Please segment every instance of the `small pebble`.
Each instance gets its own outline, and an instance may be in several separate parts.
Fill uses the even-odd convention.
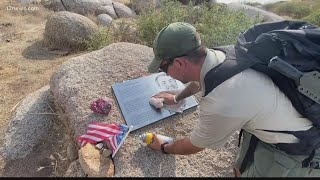
[[[108,157],[112,154],[111,150],[107,149],[103,149],[102,156],[104,157]]]

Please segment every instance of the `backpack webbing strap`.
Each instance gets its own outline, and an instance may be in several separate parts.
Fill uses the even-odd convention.
[[[250,139],[249,146],[247,150],[246,154],[243,160],[242,161],[239,171],[241,172],[239,173],[243,173],[248,166],[249,165],[254,161],[254,153],[259,140],[257,137],[252,134],[251,138]]]
[[[205,86],[205,92],[204,96],[205,96],[211,92],[211,91],[222,83],[230,78],[246,69],[247,69],[256,64],[256,62],[244,59],[239,57],[235,57],[234,47],[232,46],[233,47],[228,47],[224,48],[220,47],[220,48],[217,47],[213,49],[219,50],[225,52],[226,56],[226,59],[208,72],[205,76],[204,80]]]
[[[239,133],[238,143],[238,147],[240,147],[241,139],[241,138],[243,134],[243,129],[241,129]]]

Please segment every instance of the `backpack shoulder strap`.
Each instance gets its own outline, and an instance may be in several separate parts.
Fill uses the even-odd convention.
[[[226,54],[226,57],[224,61],[212,69],[206,74],[204,79],[205,87],[205,92],[204,96],[205,96],[211,92],[211,91],[222,83],[226,80],[241,72],[246,69],[250,68],[252,66],[257,63],[255,61],[251,61],[248,59],[243,58],[235,52],[235,47],[232,45],[228,46],[213,47],[212,49],[222,51]]]

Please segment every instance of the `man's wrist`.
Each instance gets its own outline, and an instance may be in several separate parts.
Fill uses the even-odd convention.
[[[160,145],[160,149],[163,154],[170,154],[168,153],[164,150],[164,146],[169,143],[167,142],[165,142]]]

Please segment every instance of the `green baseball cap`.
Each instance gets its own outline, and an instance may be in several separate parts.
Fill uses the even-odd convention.
[[[148,72],[152,73],[156,72],[159,68],[161,64],[164,59],[172,59],[186,54],[186,53],[196,49],[201,46],[201,41],[199,35],[194,27],[190,24],[183,22],[176,22],[170,24],[162,29],[158,34],[155,39],[153,43],[153,47],[154,57],[148,67]]]

